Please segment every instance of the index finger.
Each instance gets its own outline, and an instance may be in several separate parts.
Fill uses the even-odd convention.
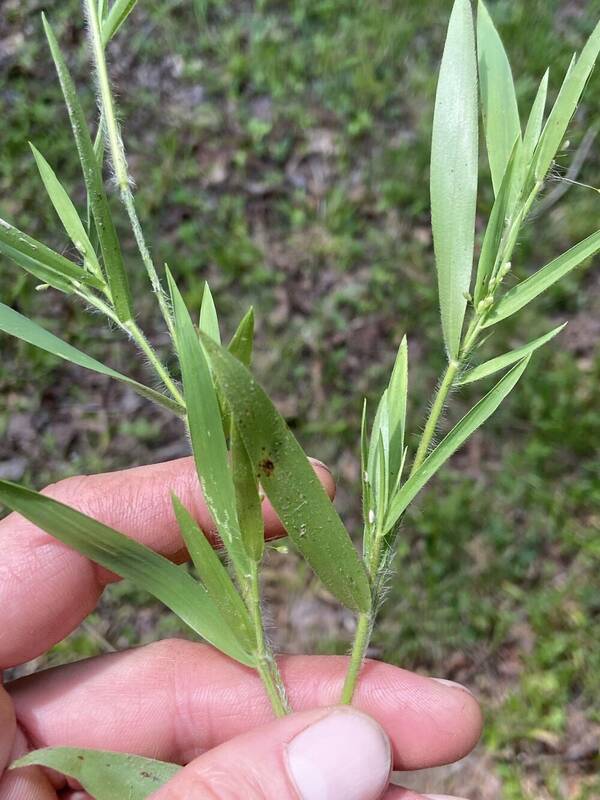
[[[105,586],[118,578],[46,533],[16,513],[0,522],[0,607],[3,611],[3,624],[0,628],[0,669],[16,665],[39,655],[74,630],[94,608]],[[99,520],[175,561],[182,561],[187,558],[171,503],[171,493],[175,493],[192,514],[208,536],[214,540],[215,533],[212,521],[202,495],[192,457],[99,475],[69,478],[47,488],[44,493]],[[263,507],[266,537],[273,538],[282,535],[283,529],[271,505],[265,500]],[[315,461],[314,468],[331,497],[334,493],[333,478],[325,466]]]

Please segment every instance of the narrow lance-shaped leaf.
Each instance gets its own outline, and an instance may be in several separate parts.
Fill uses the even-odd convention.
[[[370,609],[371,596],[366,572],[337,513],[300,446],[269,398],[250,373],[237,359],[207,336],[201,335],[202,342],[210,358],[212,368],[222,392],[228,403],[251,460],[255,474],[294,543],[330,591],[349,608],[361,611]]]
[[[369,562],[372,540],[374,532],[373,524],[374,512],[373,504],[372,489],[368,471],[368,446],[369,448],[367,425],[367,400],[363,399],[363,405],[361,423],[361,467],[362,501],[363,519],[365,528],[363,540],[363,553],[366,564]]]
[[[530,191],[532,187],[527,183],[527,179],[532,171],[533,156],[541,133],[546,102],[549,73],[547,69],[538,88],[535,99],[530,112],[527,124],[520,147],[516,155],[516,162],[514,168],[515,177],[511,189],[508,208],[511,214],[522,197],[524,190]]]
[[[80,351],[71,345],[65,342],[26,317],[0,302],[0,330],[74,364],[118,380],[130,386],[139,394],[181,416],[185,416],[185,409],[176,402],[154,390],[118,372]]]
[[[254,562],[259,563],[263,557],[264,549],[264,524],[258,484],[250,458],[236,426],[234,422],[231,426],[231,457],[233,476],[236,495],[237,514],[243,541],[247,553]]]
[[[102,566],[131,581],[166,605],[197,633],[229,656],[249,666],[254,666],[254,661],[231,630],[204,588],[181,568],[144,546],[92,518],[53,499],[7,481],[0,481],[0,502],[20,514],[51,535]]]
[[[389,384],[388,391],[388,399],[390,422],[390,443],[389,447],[390,485],[393,486],[400,469],[404,449],[408,388],[408,349],[406,336],[404,336],[400,345]]]
[[[102,42],[104,46],[114,37],[129,15],[137,4],[137,0],[115,0],[110,9],[108,15],[102,25]],[[102,15],[98,13],[99,18],[102,22]]]
[[[16,769],[33,765],[46,767],[68,776],[79,782],[85,791],[98,800],[114,800],[118,798],[129,800],[145,800],[170,780],[183,768],[179,765],[160,761],[144,757],[114,752],[80,748],[56,747],[34,750],[13,763],[9,769]]]
[[[221,414],[215,388],[207,361],[183,299],[169,270],[167,275],[175,319],[176,344],[180,362],[187,409],[190,435],[197,470],[206,502],[228,554],[238,574],[247,574],[248,558],[244,548],[237,518],[234,484],[229,466],[228,455]]]
[[[182,536],[202,583],[216,606],[246,650],[251,653],[255,646],[255,636],[247,609],[224,565],[203,532],[177,497],[173,495],[173,506]]]
[[[546,105],[549,76],[549,69],[547,69],[540,83],[529,117],[523,139],[523,158],[525,167],[528,168],[541,134],[543,122],[544,113]]]
[[[479,82],[486,141],[494,191],[497,196],[500,189],[504,175],[515,141],[521,138],[520,120],[511,68],[502,42],[484,3],[479,0],[477,19],[477,47],[479,71]]]
[[[432,226],[438,279],[439,298],[444,339],[449,357],[454,360],[458,355],[472,268],[478,165],[477,73],[472,13],[469,0],[456,0],[451,15],[440,71],[436,96],[433,126],[430,181]]]
[[[599,21],[583,49],[579,57],[569,70],[541,135],[534,157],[534,174],[537,181],[543,180],[562,142],[570,121],[576,109],[586,84],[600,51],[600,21]]]
[[[106,273],[117,315],[122,322],[129,321],[133,316],[130,292],[119,242],[110,212],[100,169],[83,111],[77,95],[74,83],[51,27],[42,12],[43,23],[64,96],[82,168],[85,183],[99,241]]]
[[[524,359],[500,380],[496,386],[469,411],[431,453],[400,489],[396,496],[391,501],[384,528],[386,532],[392,529],[413,499],[437,471],[470,436],[493,414],[521,377],[529,361],[529,357]]]
[[[488,294],[488,283],[497,263],[501,242],[505,231],[508,208],[515,167],[520,148],[520,140],[515,140],[513,150],[503,177],[501,186],[494,202],[485,232],[477,268],[474,295],[474,302],[475,306]]]
[[[217,343],[221,344],[221,337],[219,327],[218,318],[213,298],[208,283],[205,281],[202,297],[199,324],[199,329],[214,339]]]
[[[500,371],[514,364],[529,355],[552,339],[565,327],[567,323],[563,324],[555,328],[544,335],[522,346],[490,360],[468,371],[459,379],[458,384],[463,385],[468,384],[487,377]]]
[[[383,394],[378,405],[370,437],[368,463],[368,472],[373,484],[376,484],[376,468],[380,444],[383,448],[383,453],[386,467],[389,463],[390,429],[389,398],[388,397],[389,391],[387,388]]]
[[[102,274],[96,254],[77,211],[64,188],[54,172],[44,157],[31,142],[30,145],[41,177],[49,197],[68,235],[75,246],[97,275]]]
[[[600,229],[594,233],[511,289],[498,301],[484,321],[482,327],[486,328],[510,316],[525,306],[588,258],[600,251]]]
[[[254,312],[252,306],[240,322],[229,344],[228,348],[231,353],[246,366],[249,367],[252,359],[254,336]]]
[[[4,220],[0,218],[0,253],[13,261],[23,269],[31,274],[39,280],[65,293],[71,293],[74,289],[74,282],[96,288],[102,288],[103,284],[94,276],[86,272],[83,268],[67,259]]]

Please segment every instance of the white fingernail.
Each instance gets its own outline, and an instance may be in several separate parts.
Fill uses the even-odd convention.
[[[457,682],[451,680],[440,678],[432,678],[434,681],[450,688],[457,689],[464,691],[473,696],[473,694],[469,688]],[[437,797],[444,797],[442,794]]]
[[[376,722],[369,717],[352,708],[336,710],[304,730],[293,739],[287,748],[288,771],[301,800],[377,800],[388,783],[391,767],[391,750],[388,738]]]
[[[464,800],[466,799],[453,796],[436,794],[426,794],[422,796],[428,800]]]

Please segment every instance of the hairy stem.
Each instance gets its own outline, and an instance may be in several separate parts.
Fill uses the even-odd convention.
[[[81,286],[75,293],[103,314],[126,333],[138,346],[147,358],[159,378],[177,402],[185,408],[185,403],[182,395],[168,371],[150,344],[142,331],[135,321],[121,322],[111,307],[100,298]]]
[[[419,468],[425,459],[435,433],[448,396],[460,365],[460,361],[451,360],[446,368],[438,389],[422,435],[420,439],[419,444],[411,470],[411,475]]]
[[[359,615],[352,649],[350,658],[350,662],[346,676],[340,700],[341,704],[350,704],[353,698],[357,683],[362,667],[370,640],[374,619],[374,612],[368,612]]]
[[[260,587],[258,569],[258,564],[253,560],[246,585],[246,601],[250,611],[255,630],[256,642],[257,671],[262,681],[274,712],[277,717],[285,716],[291,711],[285,692],[285,688],[274,657],[265,637],[260,598]]]
[[[135,206],[133,195],[128,185],[125,187],[121,187],[121,198],[126,209],[134,236],[154,293],[156,297],[163,317],[169,331],[170,336],[174,340],[175,336],[174,327],[171,311],[166,297],[155,267],[147,247]]]

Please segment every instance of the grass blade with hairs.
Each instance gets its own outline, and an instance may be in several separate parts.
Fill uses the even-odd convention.
[[[149,592],[173,611],[195,632],[236,660],[251,667],[254,663],[254,659],[230,628],[229,620],[223,618],[204,587],[182,569],[160,555],[107,526],[53,499],[7,481],[0,481],[0,502],[23,516],[53,536],[97,563],[123,577],[131,580],[139,587]]]

